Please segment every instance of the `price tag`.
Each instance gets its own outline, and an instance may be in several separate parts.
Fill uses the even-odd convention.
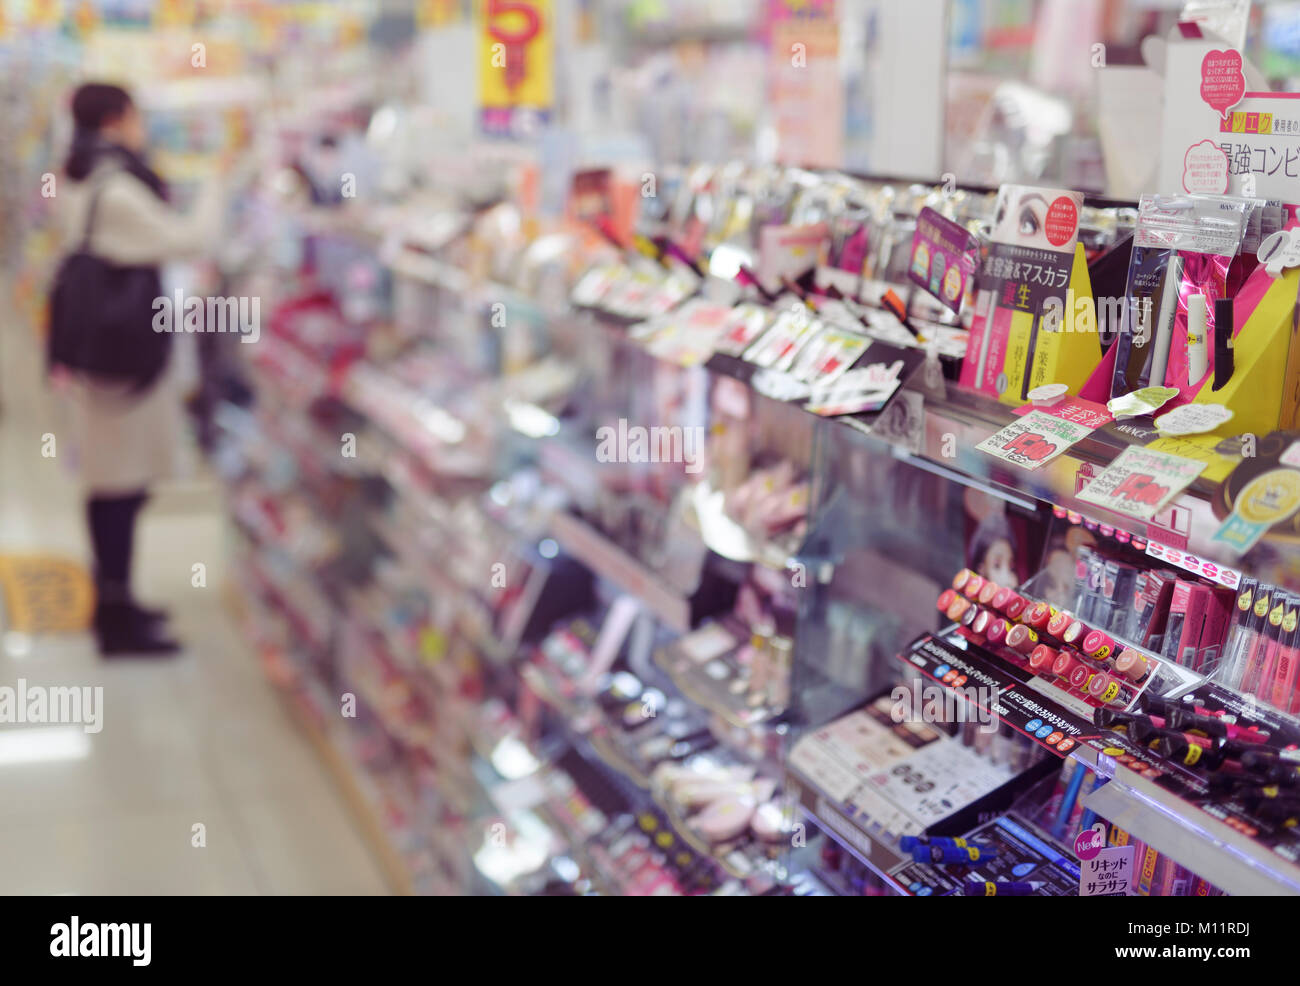
[[[1093,428],[1035,410],[1025,414],[975,446],[978,450],[1025,469],[1034,470],[1059,455],[1071,446],[1089,435]]]
[[[1114,747],[1098,751],[1094,770],[1097,776],[1109,780],[1114,777],[1117,766],[1116,756],[1122,755],[1123,751]]]
[[[1117,513],[1148,521],[1178,493],[1193,481],[1206,468],[1206,463],[1130,445],[1077,495],[1079,500],[1099,505]]]

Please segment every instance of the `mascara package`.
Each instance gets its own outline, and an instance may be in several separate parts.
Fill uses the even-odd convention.
[[[1203,294],[1211,314],[1216,300],[1226,297],[1228,270],[1241,247],[1254,201],[1241,197],[1197,195],[1167,196],[1148,195],[1141,198],[1127,280],[1122,331],[1119,338],[1111,390],[1112,399],[1147,387],[1167,386],[1189,391],[1201,382],[1188,380],[1188,299],[1194,294]],[[1213,352],[1205,354],[1209,369],[1201,378],[1213,373]]]

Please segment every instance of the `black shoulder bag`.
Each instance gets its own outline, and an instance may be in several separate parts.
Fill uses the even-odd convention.
[[[49,294],[49,319],[48,357],[51,368],[60,366],[98,378],[125,383],[137,391],[145,389],[156,380],[166,366],[172,341],[170,333],[153,331],[155,300],[162,295],[161,279],[157,266],[117,266],[89,252],[93,225],[103,187],[102,180],[92,194],[82,240],[77,249],[63,259],[57,271]]]

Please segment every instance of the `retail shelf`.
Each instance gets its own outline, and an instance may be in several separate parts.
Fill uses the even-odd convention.
[[[1015,681],[999,663],[986,661],[978,653],[951,650],[933,656],[934,661],[947,661],[952,670],[994,688],[997,696],[988,712],[1058,755],[1071,756],[1111,781],[1089,794],[1085,803],[1098,814],[1231,894],[1300,894],[1300,842],[1282,839],[1275,850],[1252,836],[1249,820],[1232,809],[1212,805],[1204,807],[1190,799],[1205,783],[1114,733],[1099,732],[1086,715],[1088,709],[1067,704],[1056,690]],[[943,676],[935,676],[931,670],[943,670],[915,648],[900,657],[943,685]],[[1036,737],[1032,717],[1054,729],[1046,741]],[[956,694],[970,700],[960,689]]]
[[[907,890],[887,871],[900,862],[901,858],[888,851],[847,819],[837,809],[823,802],[811,804],[800,802],[800,808],[805,817],[842,848],[866,867],[890,889],[901,896],[910,896]]]
[[[280,691],[285,703],[330,773],[334,778],[395,893],[405,896],[414,895],[415,881],[401,851],[392,842],[381,814],[350,761],[312,716],[306,714],[292,696]]]
[[[1145,777],[1116,763],[1107,764],[1105,755],[1088,746],[1080,746],[1072,755],[1103,775],[1111,773],[1111,780],[1085,797],[1085,806],[1232,895],[1300,895],[1300,867],[1242,832],[1189,803]]]
[[[914,420],[910,409],[904,424],[882,422],[886,415],[868,415],[826,419],[829,423],[891,448],[893,454],[932,471],[940,470],[952,480],[1029,502],[1040,501],[1082,514],[1131,533],[1225,568],[1224,584],[1229,584],[1241,559],[1224,545],[1210,540],[1221,520],[1214,515],[1223,480],[1241,460],[1239,456],[1222,452],[1218,440],[1204,435],[1162,440],[1152,428],[1132,419],[1106,425],[1032,472],[1009,465],[976,449],[980,442],[1017,419],[1016,408],[947,381],[936,364],[924,364],[913,373],[903,390],[920,410],[920,421]],[[1083,486],[1131,445],[1148,446],[1155,442],[1156,449],[1206,462],[1204,473],[1146,524],[1076,499]],[[735,358],[713,359],[708,369],[749,385],[755,368]],[[613,316],[588,311],[586,316],[611,334],[639,346],[627,336],[625,322]],[[1277,535],[1268,535],[1262,543],[1280,543]]]
[[[687,525],[697,532],[705,546],[722,557],[742,563],[754,562],[778,571],[786,570],[798,549],[798,545],[764,537],[750,531],[725,513],[723,491],[713,489],[706,480],[691,487],[688,495],[691,508],[683,513]]]
[[[570,554],[600,576],[607,578],[628,592],[636,596],[670,628],[683,633],[691,628],[691,604],[688,595],[670,585],[661,577],[581,519],[567,513],[560,512],[554,515],[551,526],[553,538]]]

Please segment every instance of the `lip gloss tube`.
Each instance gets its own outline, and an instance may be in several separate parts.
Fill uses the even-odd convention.
[[[1100,631],[1094,630],[1085,636],[1082,649],[1085,654],[1099,661],[1103,661],[1110,657],[1116,650],[1115,642],[1108,636]]]
[[[941,612],[946,612],[951,605],[953,600],[957,594],[953,589],[945,589],[939,596],[937,602],[937,609]]]
[[[1000,612],[1004,612],[1008,603],[1016,594],[1013,590],[1003,587],[999,587],[991,602],[992,607]]]
[[[1288,603],[1290,594],[1284,590],[1277,590],[1274,594],[1266,625],[1252,647],[1247,668],[1242,680],[1241,691],[1260,696],[1262,683],[1268,679],[1266,672],[1271,671],[1276,656],[1282,620]]]
[[[1043,602],[1037,602],[1028,608],[1024,616],[1023,621],[1034,630],[1045,632],[1053,614],[1051,607]]]
[[[1039,644],[1031,652],[1029,658],[1029,665],[1032,670],[1041,675],[1049,673],[1059,653],[1045,644]]]
[[[1076,619],[1069,624],[1061,635],[1061,638],[1065,643],[1075,647],[1080,647],[1082,642],[1092,630],[1081,621]]]
[[[1297,614],[1296,599],[1293,595],[1283,617],[1279,637],[1279,645],[1275,669],[1268,699],[1272,705],[1281,710],[1288,710],[1295,689],[1300,660],[1296,650],[1297,640]]]
[[[1121,688],[1118,682],[1107,672],[1097,672],[1088,682],[1087,687],[1088,694],[1099,701],[1109,704],[1115,701],[1121,695]]]
[[[1039,643],[1038,635],[1034,631],[1024,624],[1017,624],[1008,631],[1005,640],[1006,646],[1022,654],[1028,656]]]
[[[1070,614],[1064,611],[1057,611],[1049,620],[1047,626],[1047,632],[1051,635],[1059,640],[1064,640],[1064,635],[1072,625],[1076,622]]]
[[[986,581],[984,585],[979,592],[977,601],[982,605],[989,606],[1001,588],[991,581]]]
[[[1017,594],[1013,593],[1011,597],[1008,601],[1003,611],[1006,617],[1011,620],[1015,620],[1020,619],[1029,604],[1025,598]]]
[[[1065,650],[1060,650],[1055,658],[1051,670],[1052,675],[1063,680],[1068,680],[1075,667],[1080,666],[1081,662]]]
[[[967,582],[976,575],[970,568],[962,568],[954,577],[950,586],[955,590],[962,590]]]
[[[1248,602],[1249,612],[1244,616],[1240,638],[1237,644],[1230,669],[1223,679],[1225,684],[1232,688],[1242,690],[1242,686],[1250,664],[1254,647],[1267,625],[1267,618],[1271,605],[1270,601],[1273,590],[1271,586],[1265,583],[1258,583],[1253,588],[1253,598]]]
[[[951,620],[955,622],[959,622],[962,616],[967,609],[973,605],[971,602],[961,595],[954,595],[945,615]]]
[[[991,645],[999,645],[1003,644],[1010,629],[1010,624],[1003,618],[995,615],[989,622],[986,632],[986,636],[987,642]]]
[[[973,600],[977,597],[987,581],[982,577],[974,573],[970,578],[966,580],[961,590],[966,597]]]
[[[1146,657],[1139,652],[1131,648],[1125,648],[1115,660],[1114,668],[1117,672],[1135,683],[1141,682],[1151,670],[1151,666]]]

